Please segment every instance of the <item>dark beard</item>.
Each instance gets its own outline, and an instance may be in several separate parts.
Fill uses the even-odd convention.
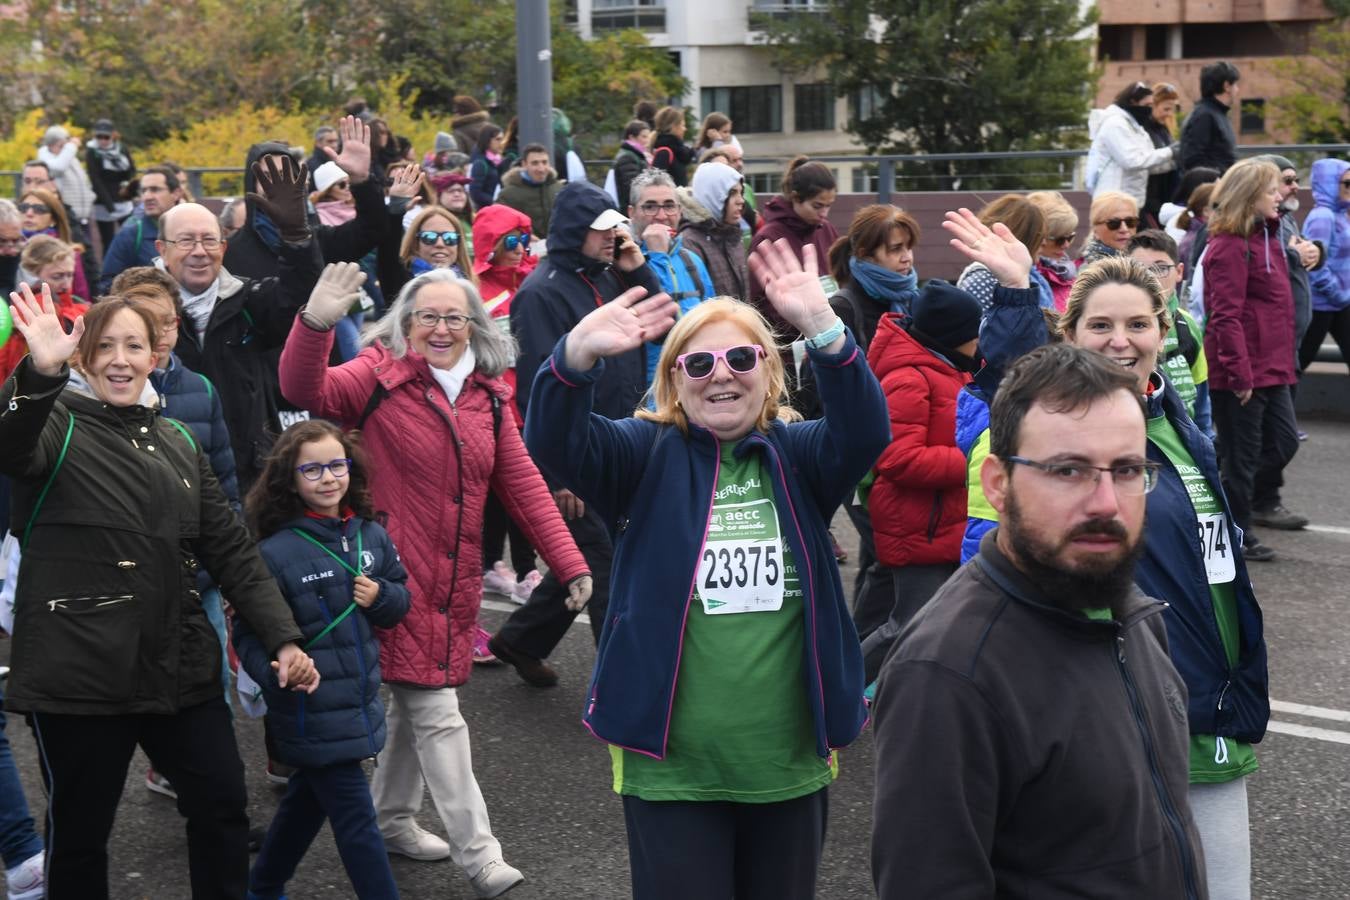
[[[1119,609],[1133,586],[1135,565],[1144,550],[1142,534],[1120,559],[1073,571],[1064,570],[1055,560],[1057,552],[1075,538],[1087,534],[1105,534],[1128,541],[1128,536],[1123,526],[1111,519],[1094,519],[1080,524],[1066,534],[1060,547],[1050,547],[1027,532],[1022,526],[1021,512],[1013,493],[1009,490],[1003,525],[1016,556],[1015,564],[1032,583],[1057,607],[1074,612],[1100,608]]]

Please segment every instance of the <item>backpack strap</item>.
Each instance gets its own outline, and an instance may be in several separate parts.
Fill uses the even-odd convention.
[[[200,373],[196,373],[205,386],[209,402],[214,403],[214,390],[212,382],[205,376]]]
[[[68,412],[69,419],[63,442],[56,462],[40,492],[24,529],[20,545],[21,550],[25,549],[29,540],[31,532],[44,501],[66,457],[71,440],[75,423],[73,412]]]
[[[177,420],[165,417],[165,420],[182,434],[195,453],[199,449],[195,440],[187,428]]]
[[[388,394],[387,389],[381,384],[377,382],[377,384],[358,419],[355,428],[357,431],[363,429],[366,422],[375,411],[383,400]]]

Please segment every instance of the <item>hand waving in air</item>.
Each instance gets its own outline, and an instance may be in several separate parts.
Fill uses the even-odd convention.
[[[598,359],[616,355],[635,349],[644,342],[662,336],[673,326],[679,308],[667,293],[661,293],[646,298],[646,288],[635,287],[597,308],[582,319],[568,335],[565,347],[567,366],[580,372],[592,368]]]
[[[774,242],[765,242],[758,245],[749,260],[750,268],[765,288],[765,292],[770,302],[782,318],[808,338],[831,328],[837,319],[820,281],[815,248],[810,245],[803,246],[803,256],[800,262],[785,238]]]
[[[425,180],[425,173],[418,165],[408,165],[395,170],[390,176],[391,182],[388,192],[390,197],[413,198],[417,196]]]
[[[40,299],[34,295],[27,283],[19,285],[19,290],[10,294],[12,318],[15,326],[26,340],[34,369],[41,375],[56,376],[75,353],[80,338],[84,331],[84,316],[76,319],[71,333],[67,334],[57,313],[49,286],[43,283]]]
[[[955,212],[947,211],[942,226],[953,238],[949,241],[950,245],[972,260],[984,264],[1004,287],[1025,289],[1030,286],[1029,275],[1033,263],[1030,250],[1017,240],[1003,223],[995,223],[992,229],[985,225],[968,209],[964,207]]]
[[[359,298],[360,289],[366,277],[356,262],[342,262],[326,264],[313,288],[307,304],[302,311],[302,320],[317,330],[328,330],[344,317]]]
[[[346,116],[339,122],[338,129],[340,140],[341,154],[328,147],[323,148],[326,154],[346,172],[352,184],[358,184],[367,180],[369,176],[371,157],[371,136],[369,126],[354,116]]]
[[[253,163],[252,169],[260,191],[247,193],[247,197],[273,221],[283,241],[294,244],[302,243],[310,238],[310,231],[307,217],[305,176],[290,155],[282,155],[279,167],[273,155],[268,155]]]

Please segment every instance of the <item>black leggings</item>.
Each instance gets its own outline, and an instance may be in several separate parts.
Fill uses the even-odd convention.
[[[483,540],[483,572],[490,571],[496,561],[503,559],[504,544],[509,536],[511,566],[520,578],[535,568],[535,552],[524,533],[507,512],[495,492],[489,491],[484,509]]]
[[[1344,363],[1350,367],[1350,308],[1334,312],[1313,311],[1310,324],[1299,349],[1299,368],[1304,371],[1314,360],[1327,334],[1331,335],[1340,349]]]

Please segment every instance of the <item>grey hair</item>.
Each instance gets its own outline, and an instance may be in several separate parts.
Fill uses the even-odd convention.
[[[228,200],[224,204],[218,217],[222,234],[226,229],[231,227],[234,210],[246,202],[243,198],[236,197]]]
[[[0,198],[0,224],[8,225],[13,224],[17,224],[21,222],[21,216],[15,204],[11,200]]]
[[[329,125],[324,125],[317,128],[314,134],[314,140],[317,141],[325,135],[329,133],[337,134],[337,129]]]
[[[473,327],[469,343],[474,355],[477,371],[489,377],[498,377],[515,364],[517,349],[515,339],[489,317],[476,287],[449,269],[436,269],[419,275],[404,286],[381,319],[363,329],[361,339],[363,347],[381,343],[396,359],[405,357],[409,349],[407,334],[411,326],[416,297],[423,288],[431,284],[448,284],[458,286],[467,296],[470,322]]]
[[[672,178],[666,171],[656,168],[647,168],[634,177],[630,185],[629,195],[630,199],[630,206],[637,206],[643,191],[651,187],[668,187],[674,189],[676,186]]]

